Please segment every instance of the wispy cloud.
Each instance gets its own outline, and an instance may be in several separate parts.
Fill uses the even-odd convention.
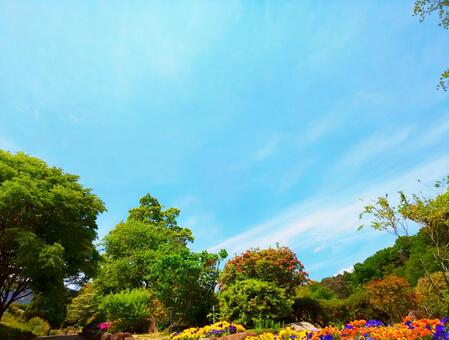
[[[357,144],[347,151],[341,160],[337,165],[339,168],[356,167],[374,158],[390,152],[394,151],[408,140],[413,130],[410,126],[396,131],[389,133],[384,130],[381,131],[377,131],[367,138],[362,140]]]
[[[279,143],[280,142],[278,137],[277,136],[273,136],[266,141],[265,142],[262,146],[255,151],[252,157],[253,161],[262,161],[270,157],[276,153]]]
[[[395,177],[374,183],[363,191],[356,190],[344,197],[336,193],[314,198],[308,202],[295,204],[271,219],[249,228],[245,231],[210,248],[210,252],[223,248],[227,249],[230,255],[240,253],[248,248],[273,246],[278,243],[306,251],[318,253],[327,246],[340,242],[346,242],[349,234],[350,242],[356,242],[364,239],[369,241],[371,231],[357,233],[356,229],[360,222],[358,217],[365,203],[358,198],[371,199],[387,193],[396,192],[400,190],[411,192],[423,189],[417,180],[419,179],[425,182],[431,182],[446,175],[449,168],[449,157],[441,157],[429,163],[419,165]],[[397,137],[397,141],[403,138]]]
[[[449,117],[445,117],[447,118],[441,120],[420,134],[419,143],[424,146],[430,146],[444,138],[449,141]]]

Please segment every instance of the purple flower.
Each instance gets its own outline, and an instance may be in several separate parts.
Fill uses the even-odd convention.
[[[385,325],[381,322],[382,321],[377,320],[370,320],[366,322],[365,327],[381,327]]]

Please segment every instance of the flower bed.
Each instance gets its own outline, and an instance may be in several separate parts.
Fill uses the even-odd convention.
[[[437,340],[449,340],[449,318],[440,319],[424,319],[413,321],[409,319],[405,319],[403,323],[386,326],[381,321],[371,320],[357,320],[349,323],[341,329],[336,327],[326,327],[320,330],[314,331],[296,331],[290,328],[283,329],[278,334],[268,333],[264,333],[258,336],[250,337],[245,338],[249,340],[311,340],[354,339],[377,340],[395,339],[408,340],[428,339]]]
[[[229,323],[229,322],[224,321],[222,322],[217,322],[217,323],[200,328],[190,328],[185,330],[180,333],[176,332],[171,334],[168,338],[174,340],[195,340],[203,338],[217,337],[244,332],[245,328],[241,325]]]

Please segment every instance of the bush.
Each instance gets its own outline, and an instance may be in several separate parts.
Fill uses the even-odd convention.
[[[394,274],[392,274],[382,279],[376,279],[367,284],[366,286],[369,292],[369,299],[371,306],[387,314],[391,322],[399,322],[412,310],[416,307],[416,298],[407,280]]]
[[[77,295],[73,298],[71,302],[67,307],[66,319],[64,323],[67,325],[72,325],[85,326],[92,317],[96,314],[97,310],[98,302],[98,298],[95,294],[92,283],[88,283],[83,287],[81,288]]]
[[[104,312],[109,321],[114,321],[114,328],[121,330],[135,331],[136,329],[141,328],[141,324],[151,315],[150,306],[152,298],[150,292],[144,289],[134,289],[132,290],[125,290],[119,293],[106,295],[99,307],[100,310]]]
[[[260,250],[261,249],[254,249],[248,250],[244,253],[228,261],[220,277],[220,284],[223,289],[241,280],[252,279],[275,283],[276,285],[289,291],[294,287],[306,283],[308,279],[308,275],[304,270],[304,266],[297,258],[294,252],[286,247],[279,247]]]
[[[18,318],[9,312],[6,312],[2,319],[0,331],[0,339],[28,339],[37,336],[47,335],[50,329],[50,326],[48,322],[38,317],[33,318],[29,320]]]
[[[448,315],[449,309],[449,296],[443,272],[437,272],[429,275],[429,277],[423,277],[419,280],[415,290],[417,297],[419,309],[429,317],[442,317]]]
[[[50,328],[51,328],[48,322],[41,318],[37,317],[34,317],[27,321],[27,325],[29,329],[30,329],[32,333],[38,336],[43,336],[48,335]]]
[[[5,340],[26,340],[34,338],[35,336],[34,334],[28,331],[1,323],[0,326],[0,339]]]
[[[288,298],[284,289],[278,287],[274,284],[254,279],[240,281],[228,287],[219,295],[220,305],[220,314],[224,319],[243,324],[250,327],[254,326],[257,321],[265,319],[276,320],[281,320],[291,314],[293,301]]]

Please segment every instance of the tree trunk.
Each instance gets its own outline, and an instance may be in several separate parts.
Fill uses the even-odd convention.
[[[4,314],[6,310],[3,305],[0,305],[0,321],[1,321]]]
[[[148,333],[154,333],[158,332],[157,326],[156,323],[156,319],[154,317],[150,317],[148,320]]]

